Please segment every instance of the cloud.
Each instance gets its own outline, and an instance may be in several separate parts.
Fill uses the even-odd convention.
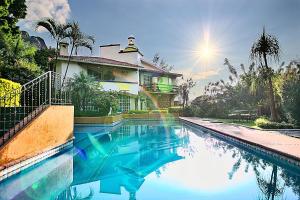
[[[213,76],[218,75],[221,69],[220,68],[216,68],[216,69],[207,70],[205,71],[201,71],[192,75],[193,79],[198,80],[208,79],[209,78]]]
[[[27,13],[26,18],[20,23],[22,24],[27,28],[32,28],[33,23],[38,20],[45,18],[52,18],[56,20],[61,23],[65,23],[69,17],[71,12],[70,7],[68,0],[28,0],[26,1],[27,9]],[[43,32],[44,29],[39,30]]]
[[[218,75],[222,69],[223,68],[216,67],[214,68],[209,68],[201,70],[198,70],[196,71],[192,69],[186,69],[183,71],[178,71],[178,73],[180,73],[187,77],[189,77],[193,78],[193,79],[198,81],[199,80],[204,80],[214,76]]]

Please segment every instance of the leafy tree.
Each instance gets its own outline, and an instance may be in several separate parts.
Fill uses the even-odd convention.
[[[284,80],[282,92],[283,100],[283,105],[288,115],[290,115],[293,119],[297,121],[298,125],[300,125],[300,74],[300,63],[296,62],[292,62],[289,66],[287,66],[286,70],[283,75]]]
[[[1,1],[0,2],[0,32],[13,36],[19,34],[19,27],[16,25],[19,19],[21,19],[25,18],[26,14],[26,8],[25,0],[3,0]]]
[[[71,80],[69,84],[70,88],[71,88],[72,102],[74,105],[76,111],[85,111],[87,107],[87,106],[91,104],[91,100],[96,97],[96,94],[101,92],[102,90],[100,83],[95,80],[94,77],[88,75],[82,71],[80,74],[75,74],[73,78]]]
[[[168,72],[172,71],[173,67],[174,68],[173,66],[166,63],[165,59],[161,58],[161,56],[157,53],[156,53],[153,58],[152,61],[155,65],[163,70]]]
[[[71,90],[71,96],[73,105],[75,109],[75,113],[86,113],[91,112],[96,113],[101,116],[106,116],[111,110],[111,113],[116,113],[118,109],[119,103],[118,99],[119,93],[112,91],[104,91],[100,83],[96,81],[94,77],[88,75],[82,71],[80,74],[74,76],[68,84],[68,85]]]
[[[112,91],[103,91],[98,94],[97,94],[95,99],[93,101],[95,106],[98,110],[99,114],[102,116],[107,116],[109,113],[114,114],[118,111],[119,107],[119,102],[118,98],[120,94],[118,92]]]
[[[83,47],[88,48],[91,52],[93,49],[93,45],[95,41],[94,37],[92,36],[87,35],[81,32],[78,22],[74,22],[70,24],[70,28],[67,33],[66,36],[69,38],[71,46],[71,51],[68,58],[68,61],[65,73],[63,79],[63,84],[64,82],[66,77],[70,62],[71,58],[73,54],[74,48],[75,50],[76,55],[77,53],[78,48]]]
[[[41,49],[36,51],[34,57],[34,59],[36,63],[40,68],[41,70],[45,72],[54,69],[51,69],[54,60],[56,55],[56,50],[52,48],[50,49]]]
[[[56,43],[55,64],[56,64],[59,52],[59,45],[66,37],[67,39],[67,31],[71,26],[71,24],[61,24],[53,19],[49,18],[47,18],[42,20],[41,20],[36,23],[36,29],[40,28],[41,27],[45,28],[50,34],[53,39]]]
[[[0,49],[0,76],[16,82],[23,84],[33,79],[39,75],[41,71],[39,67],[35,63],[34,57],[36,50],[36,48],[30,44],[23,41],[20,35],[14,37],[4,36],[1,44],[5,47]]]
[[[280,120],[279,119],[279,118],[276,107],[274,89],[272,79],[274,76],[274,70],[267,63],[273,60],[277,62],[279,61],[280,49],[279,43],[277,38],[274,36],[265,33],[265,29],[263,29],[263,33],[253,45],[251,49],[251,54],[250,56],[252,60],[256,60],[260,64],[259,68],[261,76],[267,81],[269,93],[270,108],[271,114],[271,120],[276,121]]]
[[[188,105],[189,96],[190,90],[191,89],[195,86],[196,83],[191,79],[193,78],[188,78],[184,80],[184,79],[182,76],[183,83],[179,85],[179,94],[181,97],[183,102],[182,103],[183,108]]]

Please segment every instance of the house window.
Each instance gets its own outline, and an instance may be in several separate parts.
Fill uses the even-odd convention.
[[[151,78],[152,80],[152,76],[149,74],[144,74],[144,85],[150,86],[152,81]]]
[[[87,72],[89,76],[93,76],[97,81],[101,81],[103,79],[102,76],[102,72],[99,72],[88,69]]]
[[[120,111],[122,112],[126,112],[130,110],[130,97],[125,95],[121,95],[119,98],[119,103]]]

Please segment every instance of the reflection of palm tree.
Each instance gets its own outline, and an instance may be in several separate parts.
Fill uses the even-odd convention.
[[[90,191],[89,193],[86,197],[82,197],[81,194],[78,194],[76,187],[68,187],[67,189],[62,192],[59,196],[57,196],[55,200],[88,200],[92,199],[92,198],[94,194],[93,190],[90,187]]]
[[[246,174],[248,171],[249,165],[252,166],[254,172],[256,176],[258,185],[260,189],[264,196],[258,199],[265,200],[273,200],[277,197],[283,194],[284,186],[280,186],[278,182],[278,167],[273,164],[273,166],[270,180],[268,182],[267,178],[261,176],[263,175],[269,165],[271,164],[266,161],[245,151],[238,149],[233,146],[222,141],[214,140],[212,139],[211,143],[213,144],[214,149],[219,149],[223,150],[223,154],[228,153],[232,153],[232,158],[238,159],[233,166],[231,172],[228,173],[230,180],[239,169],[242,161],[246,161],[246,166],[245,170]]]
[[[277,174],[277,172],[278,170],[276,165],[273,165],[270,181],[268,181],[264,178],[261,178],[259,174],[257,177],[258,186],[264,195],[263,199],[262,197],[261,199],[270,200],[275,200],[273,199],[277,196],[280,196],[283,192],[283,187],[280,187],[278,183]]]

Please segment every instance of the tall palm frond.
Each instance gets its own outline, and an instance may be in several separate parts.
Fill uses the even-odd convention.
[[[279,61],[280,55],[280,47],[279,42],[275,36],[270,35],[265,32],[265,28],[264,27],[262,35],[259,38],[252,46],[250,56],[251,59],[254,60],[258,61],[262,64],[264,60],[264,57],[269,57],[269,58],[274,60],[275,61]],[[267,67],[269,66],[264,66]]]
[[[268,85],[270,106],[271,116],[271,120],[273,121],[277,121],[279,120],[279,116],[277,112],[275,101],[275,97],[273,85],[272,78],[274,75],[274,70],[270,67],[268,66],[268,62],[273,60],[274,61],[279,62],[280,52],[280,48],[279,43],[276,37],[265,33],[265,28],[263,28],[263,32],[262,34],[258,39],[252,46],[250,54],[250,58],[255,61],[260,63],[259,69],[262,77],[265,80]]]
[[[80,27],[78,22],[71,22],[73,23],[69,24],[70,28],[66,35],[69,38],[71,46],[71,51],[69,55],[68,61],[65,73],[63,77],[62,85],[63,84],[64,84],[68,70],[71,58],[73,54],[74,48],[75,50],[76,55],[79,52],[77,52],[79,47],[83,47],[87,48],[92,51],[93,47],[93,45],[95,42],[95,40],[93,36],[90,36],[85,34],[81,32]]]
[[[72,26],[68,23],[66,24],[62,24],[58,22],[51,18],[47,18],[40,20],[36,23],[35,28],[36,26],[36,30],[41,27],[45,28],[50,34],[53,39],[55,40],[56,44],[56,48],[55,63],[57,62],[58,56],[59,43],[63,41],[67,36],[67,30]]]

